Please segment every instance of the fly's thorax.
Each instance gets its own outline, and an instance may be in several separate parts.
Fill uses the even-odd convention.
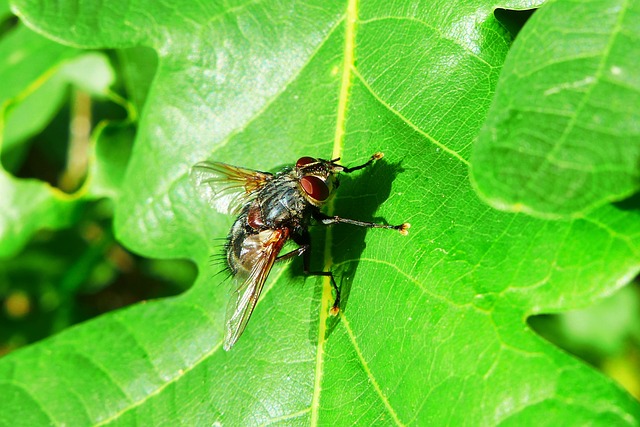
[[[286,170],[276,175],[274,179],[262,189],[256,199],[260,206],[260,212],[262,216],[262,221],[266,228],[275,228],[288,227],[298,223],[303,216],[308,204],[298,188],[298,183],[295,174],[292,170]]]

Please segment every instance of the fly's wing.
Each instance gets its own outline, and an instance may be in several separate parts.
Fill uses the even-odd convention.
[[[273,174],[238,167],[222,163],[205,161],[195,164],[191,171],[191,178],[201,197],[209,202],[212,207],[223,214],[238,214],[242,206],[254,197],[257,190],[273,178]]]
[[[274,230],[266,230],[254,235],[247,236],[243,242],[243,248],[239,267],[234,277],[235,287],[227,307],[226,318],[226,332],[224,344],[224,349],[228,351],[236,342],[244,330],[257,303],[267,277],[280,251],[289,237],[289,229],[278,229]]]

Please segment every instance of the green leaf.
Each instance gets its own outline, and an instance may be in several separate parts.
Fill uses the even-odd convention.
[[[2,197],[0,201],[0,237],[0,257],[8,257],[18,252],[35,231],[41,228],[59,228],[71,223],[76,217],[78,203],[72,200],[68,196],[40,181],[16,179],[4,171],[0,171],[0,193]]]
[[[640,189],[640,87],[640,77],[636,71],[640,68],[640,4],[636,1],[598,0],[594,1],[550,1],[533,16],[520,34],[507,58],[492,106],[474,149],[472,175],[479,194],[496,208],[514,211],[522,211],[543,217],[580,216],[597,206],[625,198]]]
[[[78,54],[78,50],[63,46],[38,35],[21,24],[0,39],[0,80],[6,83],[0,87],[0,113],[4,131],[2,135],[3,151],[5,153],[43,129],[60,107],[65,88],[51,79],[64,61]]]
[[[135,132],[132,123],[105,123],[97,128],[94,133],[95,147],[92,165],[90,169],[90,179],[86,191],[93,197],[107,197],[115,199],[119,196],[122,189],[122,184],[131,153]]]
[[[8,0],[0,0],[0,17],[4,20],[6,16],[10,15],[10,11],[9,4]]]
[[[143,47],[136,47],[128,49],[120,49],[117,51],[119,59],[122,65],[122,70],[124,82],[129,93],[133,103],[136,107],[137,111],[141,111],[145,103],[152,80],[157,68],[157,63],[158,59],[155,51],[149,48]]]
[[[12,22],[13,14],[11,13],[8,0],[0,0],[0,37],[4,35],[12,26]]]
[[[3,166],[7,169],[17,169],[28,149],[29,138],[46,126],[61,107],[70,84],[94,94],[106,94],[106,89],[113,81],[113,74],[103,54],[87,53],[61,45],[37,34],[20,25],[0,39],[0,81],[5,82],[0,87],[0,124],[3,160]],[[79,202],[76,196],[67,195],[45,183],[35,180],[17,179],[4,170],[0,171],[0,257],[8,257],[18,252],[36,230],[43,228],[61,228],[75,221]]]
[[[543,420],[556,425],[639,424],[640,405],[606,378],[539,338],[527,327],[526,316],[588,305],[627,282],[639,269],[640,212],[604,206],[579,219],[552,222],[493,210],[477,199],[468,179],[469,156],[485,115],[511,41],[492,13],[497,4],[482,2],[283,2],[253,2],[224,5],[187,2],[177,5],[143,1],[115,2],[103,8],[97,3],[20,1],[14,3],[22,19],[54,38],[83,47],[152,46],[158,53],[158,68],[144,105],[135,143],[116,203],[116,233],[127,246],[148,256],[196,259],[201,272],[195,287],[178,297],[147,303],[106,315],[0,359],[0,395],[6,396],[0,423],[15,423],[26,409],[29,423],[80,425],[129,424],[329,425],[534,424]],[[187,176],[192,165],[206,158],[269,171],[303,156],[341,156],[346,165],[355,165],[377,151],[386,152],[386,158],[365,171],[346,177],[326,211],[364,220],[383,218],[391,223],[412,222],[410,235],[340,226],[314,229],[313,264],[333,269],[344,290],[343,312],[337,319],[327,316],[332,297],[327,281],[303,280],[299,260],[274,268],[246,332],[230,353],[221,350],[228,285],[208,259],[221,249],[215,240],[226,236],[233,219],[217,214],[198,197]]]
[[[586,357],[591,357],[590,363],[595,364],[600,359],[619,356],[625,352],[634,337],[640,337],[640,296],[636,288],[629,286],[588,308],[572,311],[555,316],[547,316],[532,319],[534,328],[543,330],[543,334],[552,342],[563,342],[565,348],[575,354],[582,354]]]
[[[12,104],[6,115],[5,133],[3,140],[4,163],[6,168],[6,152],[11,150],[18,151],[24,151],[28,148],[27,143],[31,137],[42,131],[51,121],[68,97],[68,89],[72,87],[82,90],[95,97],[106,97],[109,88],[114,82],[113,72],[105,55],[97,53],[85,53],[81,55],[79,51],[67,49],[66,55],[75,56],[69,59],[63,57],[61,61],[55,60],[45,74],[34,77],[32,81],[25,81],[27,86],[22,93],[11,99]],[[35,38],[46,42],[44,48],[48,49],[51,42],[24,28],[20,28],[17,32],[24,33],[29,38]],[[11,157],[18,157],[19,161],[23,160],[24,152]],[[20,49],[24,49],[24,43],[19,43]],[[14,80],[17,88],[21,85]],[[4,69],[10,69],[14,67],[10,65]]]

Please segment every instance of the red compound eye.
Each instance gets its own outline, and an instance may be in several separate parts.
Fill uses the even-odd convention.
[[[300,168],[312,163],[316,163],[317,161],[317,159],[311,157],[305,156],[307,157],[302,157],[297,160],[296,165],[297,168]]]
[[[300,183],[304,191],[313,199],[319,201],[325,201],[329,196],[329,189],[326,183],[321,179],[312,175],[301,177]]]

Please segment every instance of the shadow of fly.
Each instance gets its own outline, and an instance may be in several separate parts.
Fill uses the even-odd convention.
[[[308,228],[313,221],[323,225],[341,223],[368,228],[381,228],[397,230],[405,236],[411,224],[390,225],[326,215],[319,210],[328,200],[338,186],[338,174],[350,173],[367,167],[384,156],[379,151],[363,164],[353,167],[348,167],[338,164],[340,158],[326,160],[309,157],[301,157],[294,166],[286,167],[275,174],[248,169],[217,162],[204,161],[192,167],[191,177],[201,195],[219,212],[237,216],[225,243],[226,263],[234,282],[232,293],[226,312],[226,329],[224,347],[227,351],[235,344],[247,325],[268,276],[275,262],[289,259],[296,256],[303,256],[304,275],[329,277],[336,296],[330,312],[333,317],[340,311],[340,290],[331,271],[310,271],[311,240]],[[300,247],[281,256],[279,254],[289,238]]]

